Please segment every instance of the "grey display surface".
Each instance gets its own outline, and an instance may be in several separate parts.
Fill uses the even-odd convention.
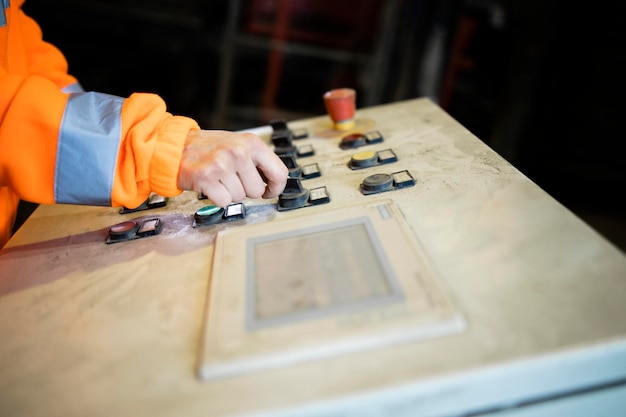
[[[396,278],[367,217],[350,222],[343,222],[287,232],[281,235],[274,235],[248,240],[247,247],[248,328],[253,328],[323,315],[363,308],[395,300],[403,296]]]

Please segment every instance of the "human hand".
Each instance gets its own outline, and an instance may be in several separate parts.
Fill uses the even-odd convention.
[[[183,190],[190,190],[201,192],[216,205],[223,207],[234,202],[241,202],[245,197],[256,198],[272,198],[278,196],[284,189],[288,175],[288,169],[278,156],[256,135],[248,132],[241,133],[217,130],[195,130],[189,132],[183,152],[178,175],[178,187]]]

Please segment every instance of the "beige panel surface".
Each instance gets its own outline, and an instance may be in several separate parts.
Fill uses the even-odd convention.
[[[302,164],[318,162],[323,176],[302,183],[309,188],[326,185],[332,198],[330,204],[278,213],[274,201],[245,201],[249,208],[247,220],[217,227],[191,228],[193,213],[205,204],[189,192],[172,199],[166,208],[123,216],[111,208],[40,206],[0,254],[0,416],[228,416],[317,404],[361,394],[404,392],[401,388],[413,383],[423,408],[436,411],[438,404],[466,400],[455,384],[441,383],[447,379],[477,384],[522,394],[533,389],[565,389],[611,377],[625,377],[626,303],[626,256],[571,213],[431,102],[422,99],[357,110],[357,131],[380,130],[386,141],[370,147],[374,150],[393,148],[399,159],[397,163],[353,172],[346,165],[352,152],[339,149],[340,133],[333,131],[327,116],[291,122],[291,128],[306,127],[311,136],[298,144],[313,144],[317,154],[298,161]],[[465,333],[320,360],[206,383],[200,382],[195,374],[216,233],[221,229],[296,218],[359,203],[388,199],[399,206],[415,236],[422,242],[442,281],[468,322]],[[159,214],[165,224],[161,235],[131,242],[104,245],[107,228],[123,219]],[[359,193],[359,184],[366,175],[377,172],[389,173],[408,169],[418,181],[412,188],[368,196]],[[532,370],[531,383],[517,387],[513,369]],[[576,361],[544,360],[570,351],[583,353]],[[605,346],[614,356],[588,353],[589,363],[602,365],[585,368],[587,348],[594,352]],[[481,399],[483,405],[499,401],[496,393]],[[269,128],[263,126],[256,131],[269,141]],[[486,371],[503,368],[512,373]]]

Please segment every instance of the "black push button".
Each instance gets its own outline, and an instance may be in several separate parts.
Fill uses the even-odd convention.
[[[361,192],[365,195],[389,191],[401,189],[415,185],[415,180],[408,170],[396,172],[391,174],[376,174],[366,177],[360,185]]]
[[[365,145],[369,145],[378,143],[383,142],[384,139],[381,133],[377,131],[372,131],[364,134],[362,133],[352,133],[344,136],[340,142],[339,147],[342,149],[352,149],[360,147]]]
[[[353,133],[347,135],[343,137],[339,145],[341,149],[350,149],[357,148],[361,146],[365,145],[366,141],[364,135],[360,133]]]
[[[373,151],[364,151],[355,154],[351,157],[350,166],[353,168],[364,168],[374,166],[378,164],[378,154]]]
[[[369,192],[380,192],[385,191],[392,187],[393,183],[393,179],[391,175],[387,174],[374,174],[367,177],[363,180],[362,187],[364,191]]]

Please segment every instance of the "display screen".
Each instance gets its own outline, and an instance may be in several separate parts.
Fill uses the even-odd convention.
[[[363,218],[349,225],[345,222],[254,239],[248,242],[248,260],[252,261],[248,268],[248,323],[251,328],[268,325],[274,325],[300,319],[368,307],[376,304],[397,300],[401,293],[393,272],[367,218]]]

